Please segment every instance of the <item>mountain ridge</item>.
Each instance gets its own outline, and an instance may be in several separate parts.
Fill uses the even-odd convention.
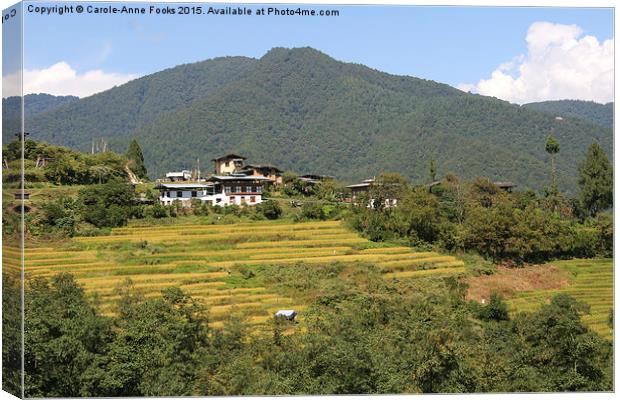
[[[544,140],[553,131],[562,146],[558,159],[559,183],[569,192],[575,192],[577,164],[592,141],[598,141],[610,153],[612,136],[610,129],[576,119],[559,121],[547,113],[518,106],[498,99],[465,93],[448,85],[418,78],[388,74],[359,64],[340,62],[313,48],[274,48],[258,59],[243,57],[224,57],[167,69],[99,94],[96,102],[86,98],[50,113],[27,119],[27,126],[37,139],[87,150],[94,134],[105,137],[113,149],[123,152],[131,138],[139,139],[151,177],[160,176],[168,170],[194,166],[198,158],[203,162],[227,152],[243,153],[253,162],[267,162],[302,173],[319,173],[333,175],[349,183],[386,171],[400,172],[416,182],[426,182],[428,161],[433,157],[441,174],[451,171],[468,178],[480,175],[493,179],[512,180],[521,186],[539,189],[548,184],[549,159],[544,150]]]

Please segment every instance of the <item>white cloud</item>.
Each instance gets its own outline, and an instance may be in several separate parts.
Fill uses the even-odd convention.
[[[77,73],[67,62],[62,61],[44,69],[27,69],[23,71],[24,94],[39,93],[46,93],[54,95],[72,95],[80,97],[85,97],[111,88],[115,86],[123,84],[138,77],[138,75],[130,74],[109,73],[98,69],[87,71],[81,74]],[[13,95],[19,95],[20,91],[20,77],[19,72],[3,76],[3,97],[7,97]]]
[[[576,25],[565,25],[546,22],[536,22],[531,25],[526,36],[527,54],[517,56],[512,60],[502,64],[492,72],[490,78],[480,80],[477,84],[463,83],[456,86],[461,90],[495,97],[519,104],[548,100],[571,99],[591,100],[602,103],[613,101],[614,81],[614,42],[611,38],[600,43],[595,36],[584,36],[581,28]]]

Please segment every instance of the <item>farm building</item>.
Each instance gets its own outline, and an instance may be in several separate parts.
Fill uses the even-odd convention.
[[[304,174],[306,175],[301,175],[298,177],[301,181],[314,185],[326,180],[333,179],[335,178],[332,176],[325,175],[311,174]]]
[[[216,158],[212,160],[215,164],[214,173],[215,175],[219,175],[232,174],[242,169],[244,165],[244,161],[247,159],[246,157],[234,154],[229,154],[222,157]]]
[[[272,183],[281,184],[282,182],[282,170],[272,165],[267,164],[265,165],[254,165],[248,164],[243,167],[238,172],[243,173],[249,176],[259,176],[268,178]]]
[[[505,181],[499,181],[497,182],[493,182],[495,186],[510,193],[517,185],[511,182]]]
[[[369,192],[372,187],[375,183],[375,178],[371,178],[365,180],[360,183],[346,186],[346,188],[350,190],[351,194],[349,201],[354,202],[358,199],[360,195],[364,194]],[[397,198],[386,198],[385,201],[385,207],[393,207],[397,205]],[[371,198],[369,201],[369,207],[372,207],[374,203],[374,199]]]
[[[215,205],[226,206],[235,204],[240,205],[254,205],[262,202],[262,186],[264,182],[269,180],[268,178],[243,175],[239,174],[231,175],[213,175],[204,182],[194,183],[160,183],[158,187],[160,194],[159,200],[162,205],[170,205],[175,201],[179,201],[185,206],[189,206],[192,200],[195,199]]]

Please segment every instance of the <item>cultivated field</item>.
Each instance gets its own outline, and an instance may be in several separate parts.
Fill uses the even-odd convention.
[[[250,323],[259,324],[268,320],[276,310],[292,308],[301,311],[306,306],[295,299],[278,294],[273,288],[266,287],[258,272],[262,266],[285,265],[294,268],[304,268],[337,262],[353,265],[360,262],[371,263],[377,266],[387,279],[407,279],[422,276],[461,273],[465,271],[464,263],[456,258],[431,252],[416,252],[408,247],[388,247],[371,242],[348,230],[338,221],[294,223],[283,221],[258,221],[245,223],[214,225],[181,224],[151,227],[138,226],[114,229],[111,236],[79,237],[57,247],[42,247],[26,249],[26,280],[37,276],[50,277],[60,272],[71,272],[88,292],[98,294],[102,312],[112,315],[115,311],[116,289],[128,276],[146,297],[158,296],[163,288],[177,286],[201,301],[209,308],[210,319],[216,327],[230,314],[239,313],[247,317]],[[4,247],[5,265],[16,265],[17,250]]]
[[[552,297],[555,293],[566,293],[590,305],[590,314],[583,317],[584,322],[592,329],[608,339],[612,339],[613,333],[608,324],[608,318],[613,306],[613,260],[609,259],[577,260],[558,261],[552,262],[553,266],[568,272],[569,283],[558,289],[538,290],[518,292],[513,299],[507,300],[511,311],[533,311]]]

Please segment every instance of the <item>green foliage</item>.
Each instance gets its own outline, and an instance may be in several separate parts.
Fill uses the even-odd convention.
[[[84,220],[99,228],[104,227],[115,227],[124,226],[131,215],[133,211],[134,199],[134,194],[133,187],[123,181],[111,181],[105,184],[87,186],[79,191],[77,203],[80,205],[80,211]]]
[[[24,350],[25,376],[25,396],[30,397],[73,397],[94,396],[105,392],[105,386],[101,386],[100,377],[105,373],[100,369],[113,332],[109,321],[98,316],[96,309],[90,305],[85,297],[83,289],[78,286],[70,274],[61,274],[54,277],[51,284],[41,279],[35,279],[29,283],[25,300],[25,324],[24,328],[25,340]]]
[[[560,193],[542,199],[532,191],[508,193],[500,189],[487,179],[478,178],[471,182],[459,181],[455,176],[451,176],[433,187],[404,188],[397,207],[374,209],[366,206],[368,199],[359,201],[348,217],[350,227],[363,233],[373,241],[403,240],[420,248],[427,248],[431,245],[439,246],[450,251],[474,251],[493,261],[511,260],[519,264],[526,262],[539,262],[555,258],[604,256],[611,254],[613,230],[608,216],[584,221],[572,215],[570,204]],[[483,266],[477,273],[493,270]],[[382,196],[378,190],[368,196]]]
[[[130,165],[131,170],[135,173],[138,178],[145,179],[147,178],[147,170],[144,164],[144,157],[141,149],[138,142],[133,138],[129,145],[126,155],[127,159],[130,161],[129,167]]]
[[[304,314],[304,329],[282,321],[273,321],[270,333],[252,335],[242,320],[232,314],[221,329],[211,330],[203,307],[177,288],[165,289],[160,298],[145,299],[129,279],[117,289],[119,315],[111,318],[102,317],[87,301],[83,292],[68,274],[55,276],[51,284],[39,278],[28,285],[26,299],[26,393],[27,397],[234,395],[317,394],[438,393],[536,391],[610,391],[612,386],[612,345],[588,330],[581,322],[580,315],[588,310],[569,296],[559,295],[535,313],[523,313],[508,321],[505,305],[499,296],[492,296],[490,304],[476,309],[464,300],[464,287],[455,281],[430,281],[418,286],[385,281],[372,266],[362,265],[358,275],[339,264],[308,268],[276,266],[264,268],[265,282],[287,292],[307,296],[320,290],[322,294]],[[240,279],[255,279],[254,270],[247,268],[240,272]],[[296,330],[291,334],[283,334],[286,329]]]
[[[607,156],[598,143],[593,142],[588,149],[585,159],[579,166],[579,180],[580,192],[579,197],[583,206],[591,216],[595,216],[599,212],[608,208],[613,204],[613,169]]]
[[[24,156],[25,174],[24,178],[28,182],[49,182],[60,185],[69,185],[103,183],[113,179],[126,178],[124,166],[127,161],[123,156],[110,152],[91,154],[82,153],[68,148],[56,146],[27,139],[24,145]],[[20,165],[12,163],[21,159],[21,142],[14,140],[3,148],[3,154],[13,168],[3,171],[3,177],[9,182],[18,182],[21,178],[19,171]],[[48,163],[43,167],[38,169],[35,165],[38,159],[46,159]]]
[[[18,273],[9,271],[9,266],[5,263],[2,274],[2,390],[10,393],[17,397],[22,396],[22,348],[21,344],[23,340],[22,325],[22,308],[21,304],[23,297],[21,289],[21,278]],[[5,236],[4,240],[5,246],[8,240]]]
[[[496,293],[492,293],[490,297],[489,304],[482,307],[479,312],[479,318],[485,320],[504,321],[509,320],[508,309],[507,305],[503,301],[501,295]]]
[[[256,206],[256,211],[262,214],[266,218],[272,220],[278,219],[282,214],[282,209],[276,201],[272,200],[266,200]]]

